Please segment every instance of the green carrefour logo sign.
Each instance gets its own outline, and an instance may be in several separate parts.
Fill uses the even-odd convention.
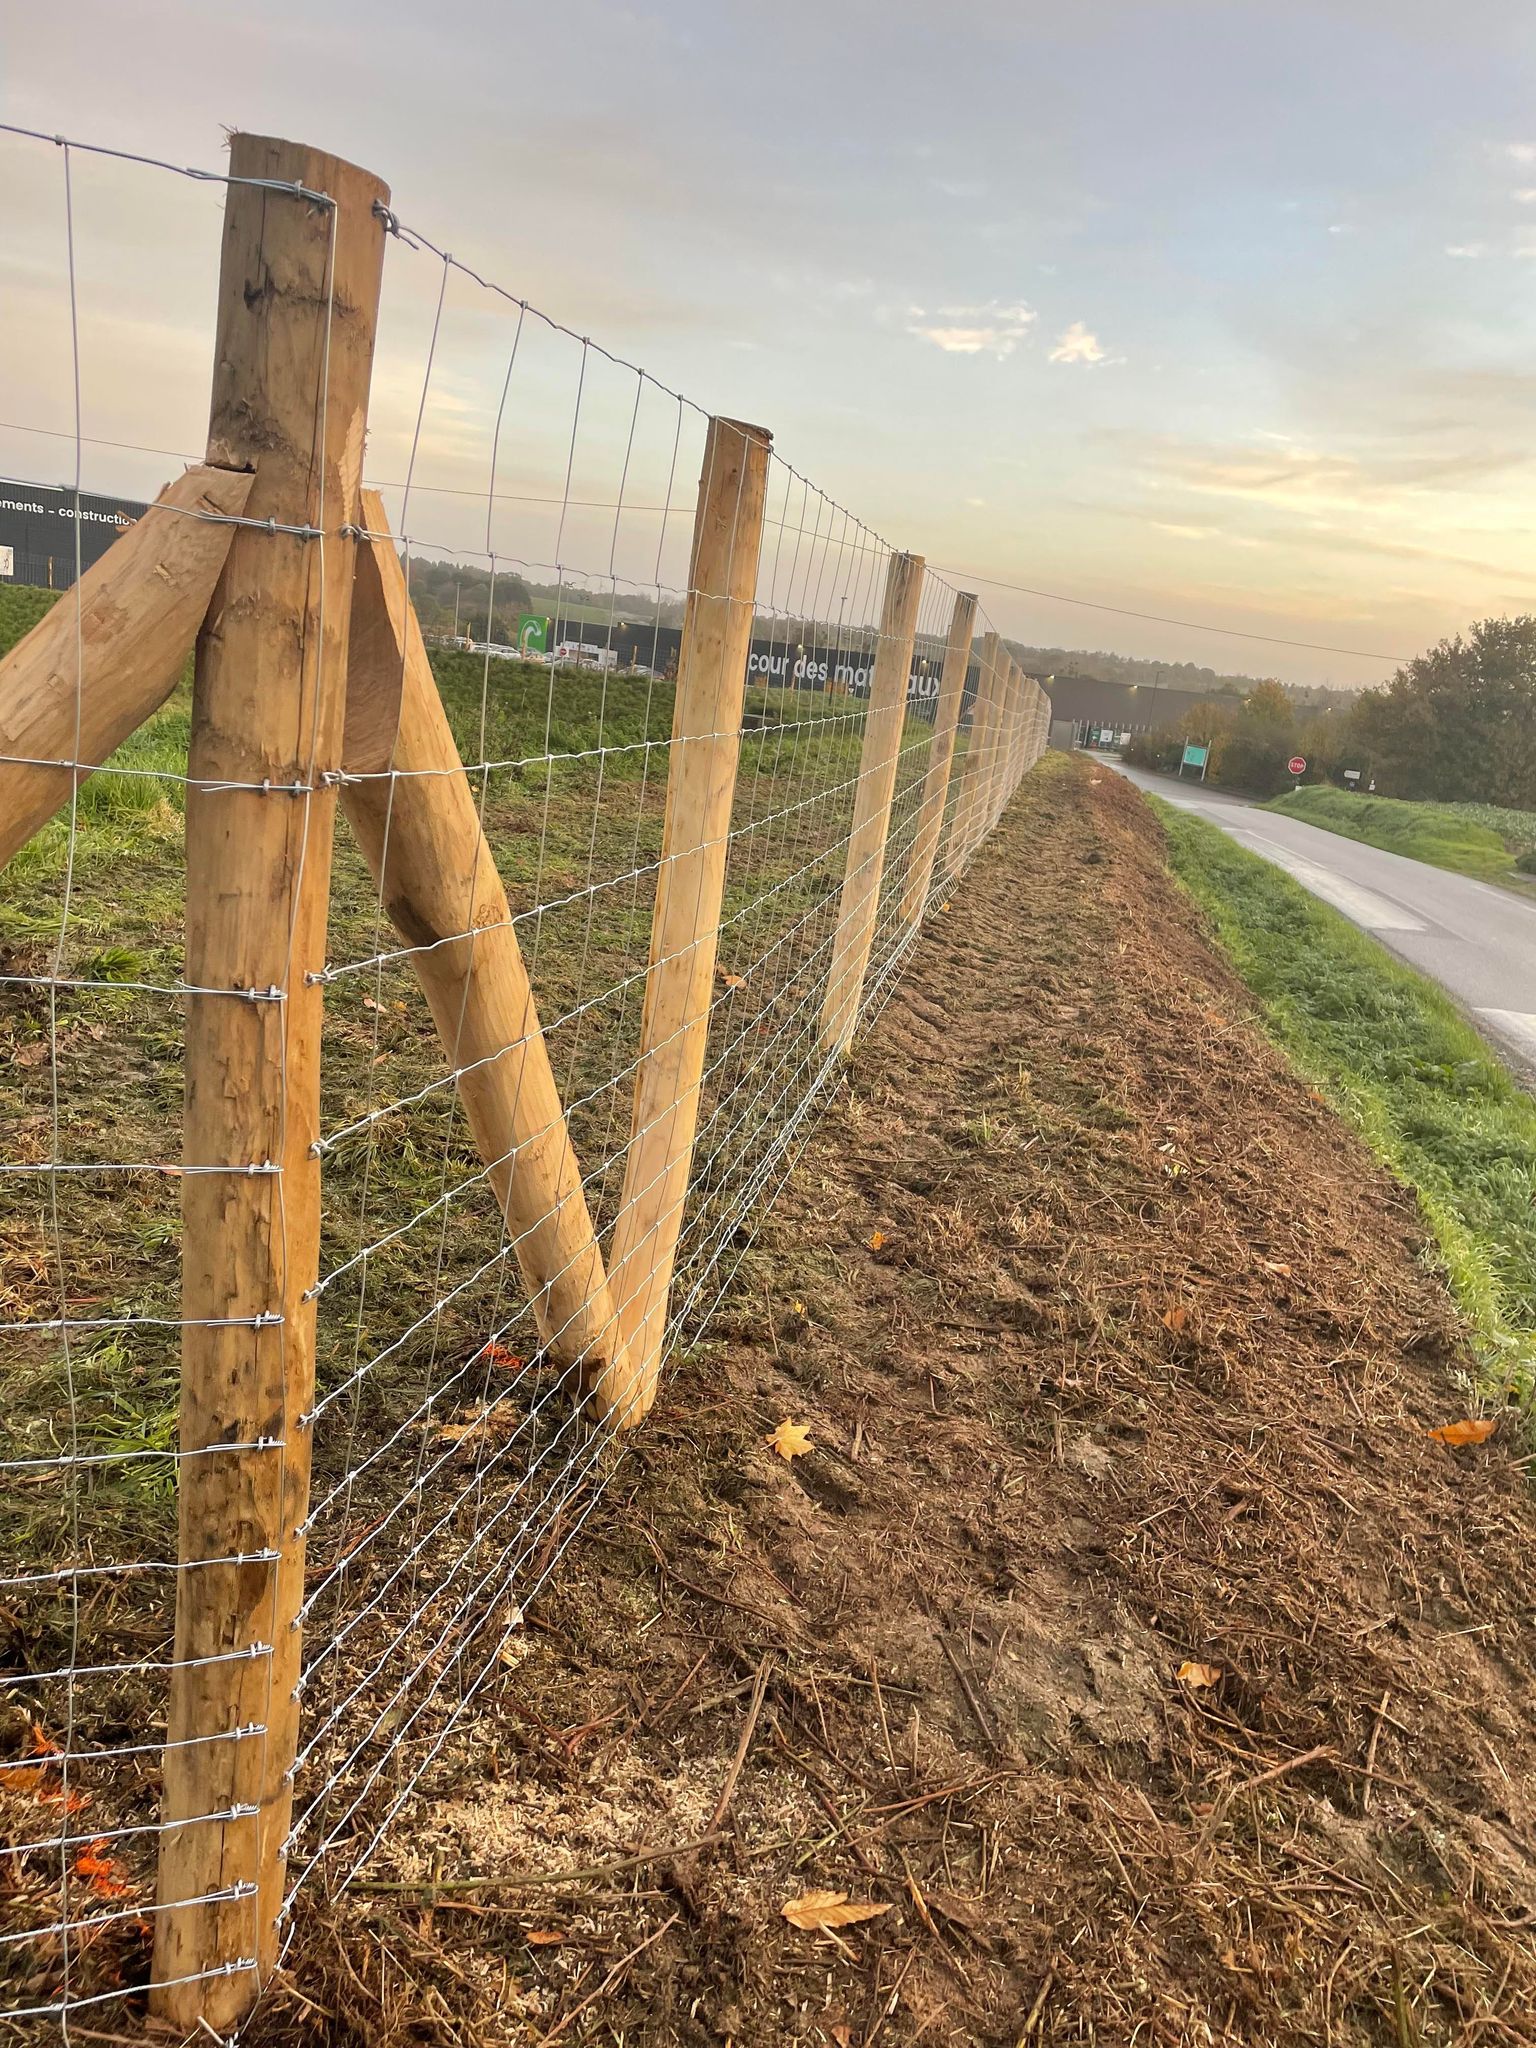
[[[524,613],[519,615],[517,626],[517,649],[522,654],[546,654],[548,650],[548,636],[551,621],[548,617]]]

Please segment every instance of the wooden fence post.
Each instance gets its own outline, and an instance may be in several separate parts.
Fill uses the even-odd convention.
[[[966,752],[962,762],[960,787],[951,835],[957,843],[957,856],[951,867],[965,864],[984,832],[983,815],[999,681],[999,635],[991,630],[984,637]]]
[[[717,417],[710,421],[695,524],[675,704],[664,824],[623,1195],[610,1249],[609,1290],[628,1345],[631,1396],[613,1418],[627,1428],[643,1418],[655,1401],[671,1284],[692,1162],[714,981],[765,502],[771,438],[763,429]]]
[[[353,603],[347,702],[347,768],[374,770],[344,787],[341,802],[393,921],[415,949],[410,957],[452,1066],[465,1113],[498,1198],[543,1344],[558,1364],[577,1367],[600,1412],[623,1406],[631,1391],[622,1333],[616,1321],[577,1161],[506,894],[438,691],[379,494],[366,490]]]
[[[1011,664],[1007,735],[998,808],[999,819],[1010,801],[1022,771],[1020,763],[1027,732],[1027,714],[1026,707],[1027,683],[1020,665],[1015,660]]]
[[[386,188],[372,175],[316,150],[241,133],[231,140],[208,449],[212,464],[255,472],[246,514],[276,527],[237,533],[198,642],[187,799],[187,983],[206,992],[187,998],[178,1598],[164,1782],[152,2005],[182,2028],[228,2029],[244,2014],[275,1964],[298,1720],[299,1625],[309,1478],[319,1220],[319,1072],[324,959],[337,769],[340,764],[360,473],[384,245]]]
[[[888,567],[878,641],[866,711],[853,817],[821,1023],[821,1042],[827,1051],[846,1049],[855,1032],[874,935],[890,815],[905,719],[909,677],[925,564],[920,556],[893,552]]]
[[[986,828],[988,835],[996,827],[1011,792],[1009,773],[1018,730],[1021,672],[1015,658],[1005,653],[989,794]]]
[[[925,910],[943,822],[959,716],[969,664],[977,598],[961,591],[956,596],[943,662],[930,753],[900,916],[903,926],[919,922]]]

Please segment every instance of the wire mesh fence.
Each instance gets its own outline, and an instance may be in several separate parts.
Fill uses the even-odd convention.
[[[207,458],[48,609],[16,592],[0,674],[0,811],[17,819],[0,885],[0,1022],[8,1054],[1,1190],[5,1724],[0,1730],[0,2034],[39,2039],[146,1996],[171,2020],[233,2027],[289,1941],[309,1890],[341,1884],[379,1845],[454,1732],[512,1669],[523,1613],[581,1535],[670,1362],[698,1338],[844,1058],[883,1002],[931,902],[948,894],[1044,742],[1044,703],[968,598],[889,545],[783,460],[760,431],[719,419],[462,263],[394,213],[377,183],[335,160],[242,136],[218,177],[10,133],[4,146],[62,186],[55,278],[70,342],[50,396],[69,407],[76,514],[105,444],[110,485],[196,430],[162,413],[133,419],[105,365],[123,346],[77,232],[82,161],[120,261],[127,183],[192,192],[185,285],[216,289],[220,321]],[[247,328],[286,321],[279,352]],[[365,416],[375,491],[358,472]],[[206,185],[224,201],[222,258]]]

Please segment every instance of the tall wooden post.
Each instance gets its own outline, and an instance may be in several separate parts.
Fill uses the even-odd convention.
[[[609,1290],[629,1348],[627,1389],[597,1387],[597,1396],[623,1427],[639,1422],[655,1402],[672,1277],[692,1163],[714,980],[771,443],[765,430],[719,417],[710,421],[696,517],[678,675],[664,824],[623,1197],[610,1248]]]
[[[413,947],[411,959],[458,1082],[459,1096],[503,1213],[542,1341],[557,1363],[577,1366],[602,1406],[621,1403],[630,1390],[622,1334],[615,1318],[575,1154],[507,898],[427,657],[381,497],[367,490],[354,593],[347,704],[348,766],[386,769],[345,785],[341,802],[393,921]]]
[[[900,915],[903,926],[918,923],[925,910],[942,828],[957,728],[969,663],[977,602],[975,595],[961,592],[956,595],[942,668],[932,741]]]
[[[985,831],[984,809],[1000,680],[999,663],[999,635],[991,630],[984,637],[966,752],[962,762],[960,784],[953,829],[957,857],[949,864],[956,868],[968,860]]]
[[[341,762],[355,524],[384,244],[386,189],[375,176],[320,152],[265,137],[234,136],[226,202],[208,452],[210,463],[255,472],[246,515],[300,531],[239,530],[198,640],[188,789],[186,981],[206,992],[187,999],[180,1496],[180,1563],[157,1902],[153,2006],[174,2024],[225,2030],[241,2017],[275,1963],[296,1747],[304,1520],[308,1504],[319,1222],[319,1075],[324,957],[336,790],[326,778]],[[295,182],[329,203],[272,188]]]
[[[876,923],[890,813],[906,711],[906,699],[924,570],[923,557],[893,552],[888,567],[878,641],[865,720],[853,817],[821,1023],[821,1042],[828,1051],[844,1049],[853,1040]]]
[[[1012,795],[1019,776],[1018,759],[1023,738],[1025,685],[1026,681],[1021,667],[1015,658],[1010,656],[1003,726],[1003,743],[1000,753],[998,785],[993,823],[998,822]]]
[[[994,828],[1007,798],[1007,771],[1014,733],[1018,696],[1018,669],[1013,657],[1003,652],[996,708],[983,830],[981,836],[988,836]]]

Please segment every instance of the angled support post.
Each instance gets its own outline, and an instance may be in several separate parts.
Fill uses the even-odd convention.
[[[254,482],[251,474],[198,464],[163,489],[156,501],[0,661],[0,867],[70,799],[71,793],[169,697],[179,679],[228,554]]]
[[[392,921],[412,948],[410,958],[454,1073],[465,1114],[495,1191],[544,1346],[557,1363],[579,1370],[602,1414],[623,1391],[627,1377],[625,1356],[576,1158],[507,897],[431,670],[381,497],[365,490],[353,605],[348,677],[346,767],[361,778],[344,784],[341,803]]]

